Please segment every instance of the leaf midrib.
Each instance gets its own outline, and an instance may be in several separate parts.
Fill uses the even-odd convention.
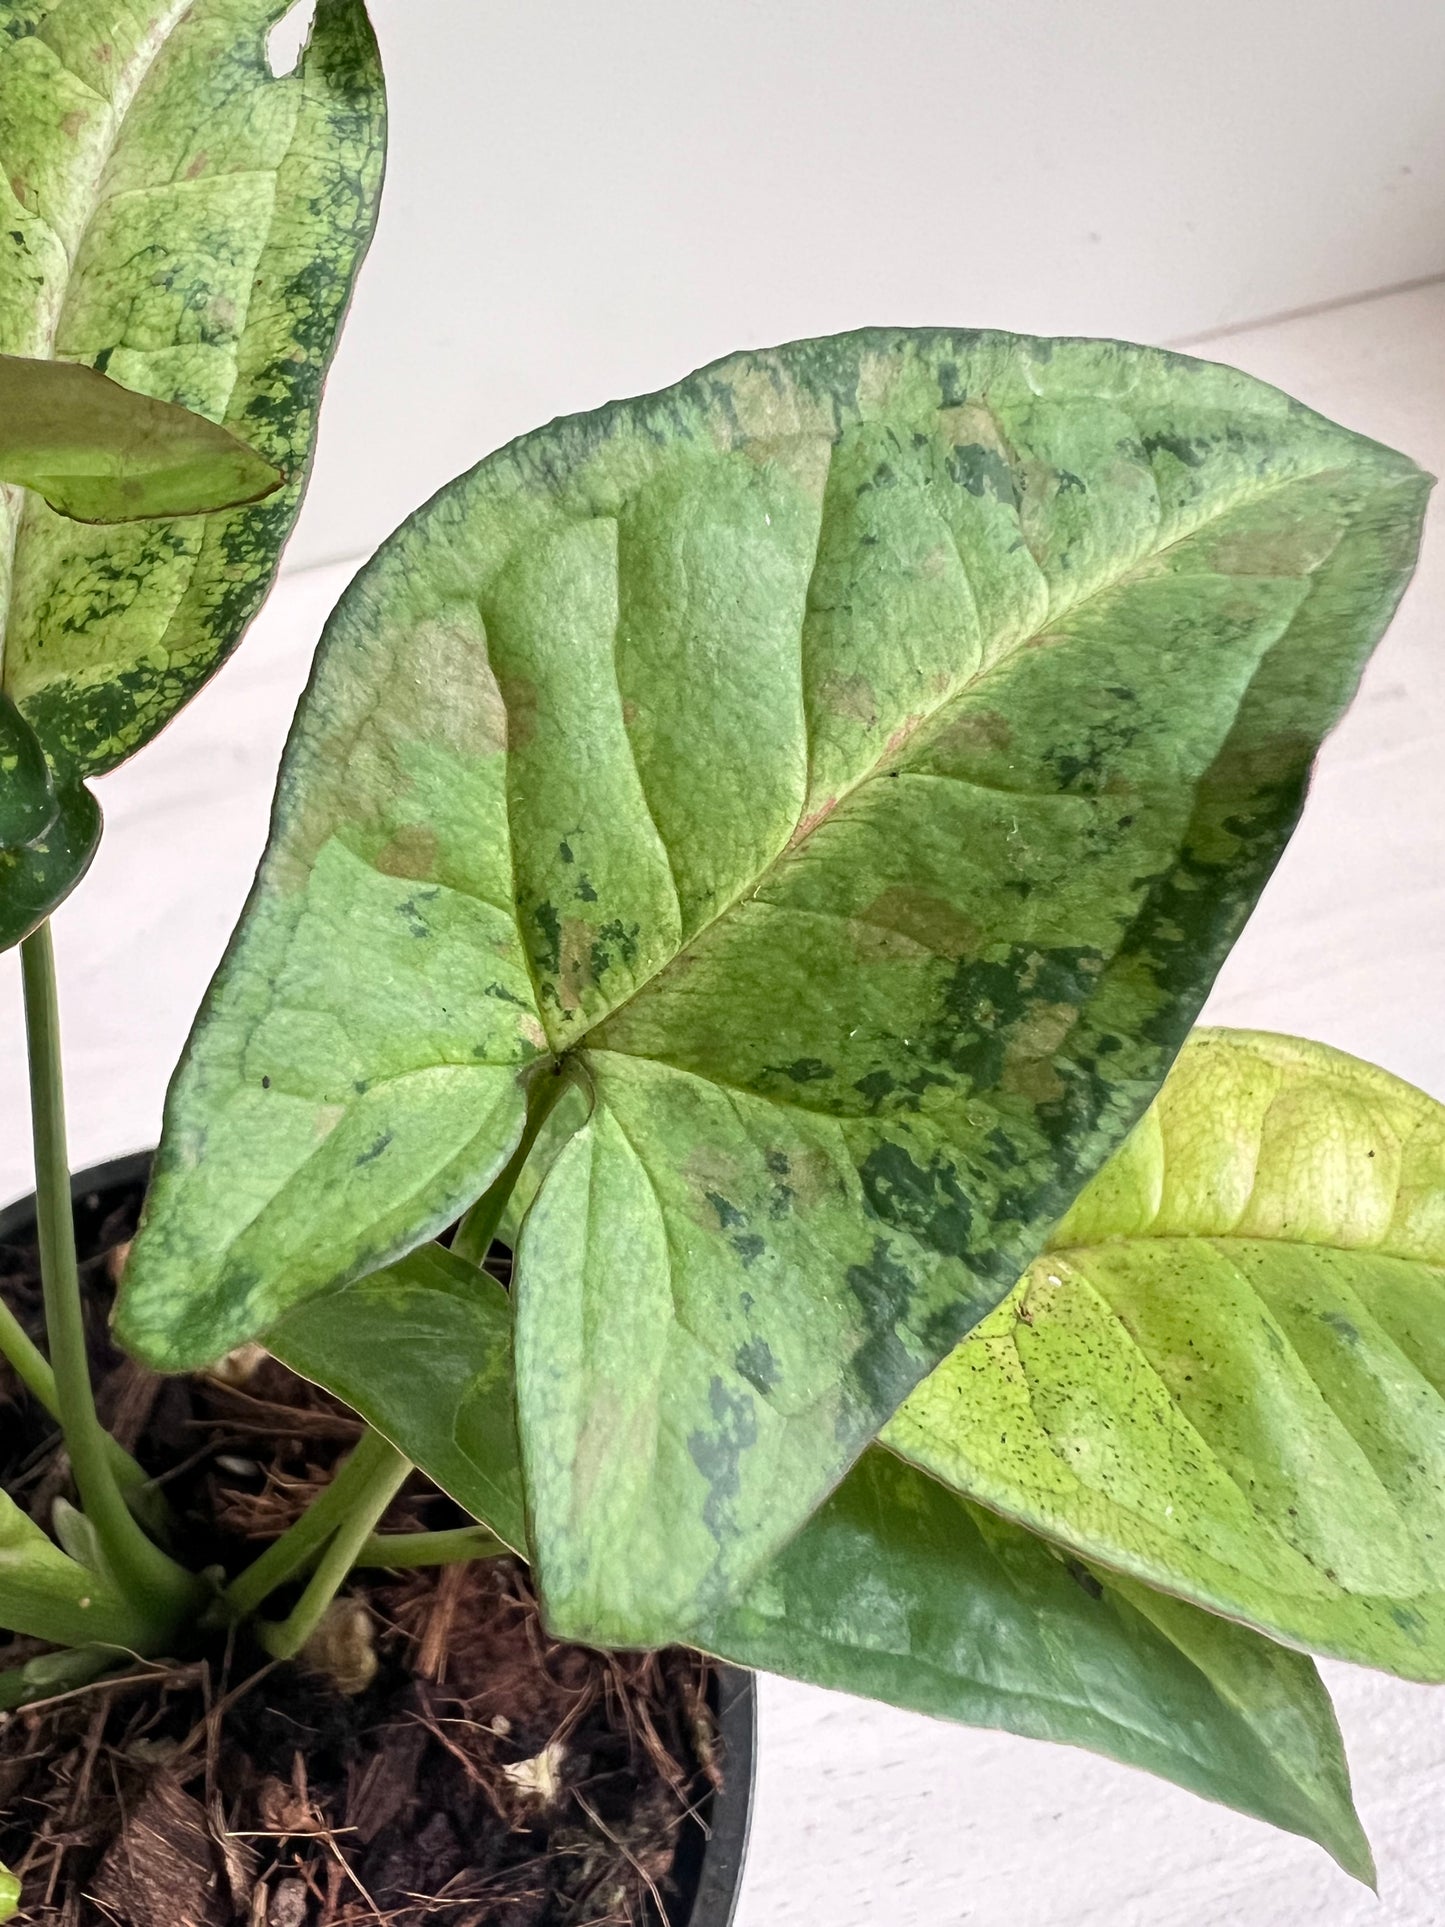
[[[1044,640],[1058,625],[1122,586],[1133,574],[1207,531],[1213,524],[1241,510],[1251,508],[1287,490],[1348,472],[1342,460],[1299,472],[1252,493],[1232,496],[1171,540],[1133,559],[1112,578],[1051,614],[1042,628],[1017,640],[1012,648],[975,672],[899,728],[875,762],[808,819],[806,794],[798,817],[785,842],[763,869],[689,936],[659,969],[581,1034],[569,1039],[557,1056],[562,1059],[590,1045],[595,1049],[610,1048],[599,1032],[647,994],[684,960],[715,925],[723,921],[742,903],[757,897],[774,875],[848,799],[897,764],[920,731],[951,706],[976,693],[997,672],[1013,662],[1021,651]],[[1393,480],[1381,473],[1377,487],[1403,486],[1409,476]],[[1329,558],[1325,557],[1300,580],[1310,581]],[[539,1006],[538,1017],[545,1030],[545,1018]],[[808,593],[803,596],[806,621]],[[819,551],[823,524],[820,519]]]

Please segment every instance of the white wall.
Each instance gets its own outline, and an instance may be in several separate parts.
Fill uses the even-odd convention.
[[[329,396],[315,486],[288,560],[293,567],[366,551],[437,486],[511,436],[559,414],[663,385],[730,349],[878,322],[975,324],[1165,340],[1445,271],[1445,8],[1436,0],[739,0],[371,0],[391,80],[393,140],[384,214]]]

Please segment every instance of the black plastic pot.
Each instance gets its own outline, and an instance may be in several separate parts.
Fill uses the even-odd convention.
[[[731,1927],[740,1888],[750,1828],[755,1773],[756,1691],[753,1674],[716,1662],[709,1695],[717,1721],[726,1781],[724,1790],[701,1803],[679,1844],[675,1876],[681,1895],[670,1920],[657,1927]],[[71,1187],[78,1242],[82,1250],[95,1239],[121,1196],[148,1181],[152,1154],[136,1153],[73,1175]],[[32,1243],[35,1232],[34,1198],[28,1197],[0,1210],[0,1244]]]

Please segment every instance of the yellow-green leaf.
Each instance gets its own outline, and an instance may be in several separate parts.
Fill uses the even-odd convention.
[[[282,485],[282,474],[226,429],[180,406],[134,393],[90,368],[70,363],[0,354],[0,482],[33,489],[59,514],[83,521],[110,523],[207,513],[259,501]]]
[[[884,1434],[888,1444],[959,1491],[1084,1555],[1304,1647],[1428,1681],[1445,1679],[1445,1107],[1383,1071],[1322,1046],[1256,1033],[1201,1031],[1187,1044],[1153,1108],[1075,1206],[1011,1295],[908,1400]]]

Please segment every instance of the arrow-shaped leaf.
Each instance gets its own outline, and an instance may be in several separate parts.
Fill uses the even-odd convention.
[[[541,1589],[558,1632],[613,1643],[664,1641],[709,1618],[784,1543],[921,1377],[1010,1289],[1054,1222],[1150,1098],[1296,818],[1315,745],[1346,699],[1410,569],[1426,485],[1413,466],[1231,371],[1118,344],[881,331],[735,358],[666,392],[530,435],[445,490],[384,548],[335,613],[286,758],[272,845],[173,1090],[148,1221],[133,1253],[121,1318],[130,1343],[166,1367],[213,1356],[325,1286],[377,1267],[443,1226],[499,1172],[560,1058],[588,1083],[592,1113],[554,1160],[520,1240],[518,1362],[523,1444]]]
[[[0,354],[0,482],[32,488],[58,513],[82,521],[109,523],[206,513],[258,501],[282,486],[282,474],[226,429],[176,405],[131,392],[95,370],[75,364]]]
[[[975,1508],[893,1455],[875,1447],[736,1606],[699,1632],[698,1643],[730,1660],[968,1724],[1087,1747],[1316,1840],[1361,1879],[1373,1877],[1369,1851],[1350,1800],[1348,1776],[1332,1707],[1312,1663],[1258,1636],[1133,1583],[1066,1561],[1033,1535]],[[501,1286],[435,1246],[380,1273],[296,1308],[273,1333],[272,1345],[293,1368],[329,1383],[460,1502],[519,1550],[526,1551],[513,1398],[510,1306]]]
[[[908,1400],[884,1435],[891,1446],[957,1489],[1080,1553],[1299,1645],[1422,1680],[1445,1681],[1445,1106],[1384,1072],[1324,1047],[1258,1033],[1199,1032],[1127,1145],[1094,1181],[1013,1293]]]

